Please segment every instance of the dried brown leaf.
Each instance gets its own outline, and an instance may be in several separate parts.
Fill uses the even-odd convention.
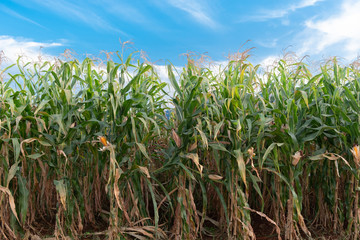
[[[177,133],[176,133],[174,129],[172,129],[172,135],[173,139],[175,142],[178,148],[179,147],[181,146],[181,140]]]
[[[217,181],[223,179],[223,177],[219,175],[211,174],[207,176],[212,180]]]
[[[197,153],[190,153],[186,155],[187,158],[192,159],[199,171],[201,176],[202,176],[203,167],[199,162],[199,158]]]
[[[139,170],[146,175],[147,178],[150,178],[150,176],[148,168],[142,166],[138,166]]]
[[[191,145],[190,146],[188,150],[190,152],[196,149],[197,147],[197,142],[196,142]]]
[[[9,189],[2,186],[0,186],[0,191],[2,191],[8,195],[9,202],[11,210],[19,223],[20,223],[16,210],[14,197],[13,196],[10,190]]]
[[[120,177],[120,172],[117,168],[115,172],[114,187],[114,193],[118,207],[122,210],[123,210],[123,208],[119,198],[120,193],[118,185],[118,181]]]
[[[293,156],[292,154],[293,162],[292,160],[292,165],[296,166],[300,160],[302,156],[302,152],[301,151],[297,151]]]
[[[20,150],[23,156],[25,157],[25,152],[23,146],[24,143],[30,143],[37,140],[36,138],[31,138],[23,140],[20,144]]]

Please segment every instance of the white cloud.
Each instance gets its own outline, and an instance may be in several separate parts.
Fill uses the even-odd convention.
[[[283,9],[279,9],[267,10],[269,9],[264,10],[260,10],[258,14],[256,14],[242,18],[240,21],[242,22],[246,22],[250,21],[259,22],[266,21],[272,19],[281,18],[286,16],[291,13],[303,8],[310,7],[314,5],[319,2],[324,1],[322,0],[302,0],[298,2],[287,7],[281,8]],[[289,24],[288,20],[283,22],[284,26]]]
[[[167,91],[169,95],[169,96],[173,96],[175,92],[170,82],[168,75],[168,67],[165,65],[153,65],[153,67],[161,81],[167,83],[168,85],[166,90],[169,90]],[[179,79],[179,73],[181,73],[182,69],[182,67],[178,66],[174,66],[173,70],[172,68],[175,77],[178,82]]]
[[[53,55],[47,54],[42,53],[42,49],[62,46],[62,43],[53,42],[51,43],[38,42],[27,39],[21,38],[17,38],[10,36],[0,35],[0,51],[4,52],[5,59],[7,63],[15,63],[19,56],[23,56],[25,60],[34,61],[38,60],[40,55],[42,59],[51,60],[55,57]]]
[[[342,3],[340,9],[337,14],[328,17],[320,20],[310,20],[305,23],[306,28],[301,35],[299,46],[300,46],[298,53],[299,55],[310,54],[339,54],[343,57],[348,58],[349,61],[354,58],[359,54],[360,48],[360,33],[359,29],[360,15],[360,1],[348,0]]]
[[[209,9],[204,9],[207,7],[206,6],[205,2],[201,2],[198,0],[169,0],[168,2],[173,6],[181,10],[186,12],[191,15],[192,19],[193,18],[200,23],[207,26],[211,28],[216,28],[220,25],[212,19],[209,15]]]
[[[153,65],[153,66],[155,70],[162,82],[170,83],[168,76],[168,73],[167,66],[163,65]]]
[[[301,0],[298,4],[292,5],[293,10],[294,10],[307,7],[315,5],[317,2],[324,1],[322,0]]]
[[[262,68],[267,69],[267,68],[271,68],[276,65],[280,58],[279,57],[274,55],[269,55],[271,56],[268,56],[262,59],[259,64],[260,64]]]
[[[263,47],[268,48],[274,48],[276,47],[279,40],[278,38],[275,38],[271,39],[258,39],[254,41],[257,44]]]

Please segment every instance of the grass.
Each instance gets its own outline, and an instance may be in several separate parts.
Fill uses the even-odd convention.
[[[356,64],[340,65],[336,59],[324,63],[318,72],[313,73],[305,63],[281,60],[270,70],[264,74],[247,60],[246,53],[230,61],[227,67],[218,72],[202,66],[188,55],[188,63],[178,74],[172,65],[168,65],[169,81],[173,94],[168,93],[166,82],[162,82],[151,64],[143,62],[132,55],[126,58],[118,52],[118,63],[110,60],[100,70],[92,59],[23,64],[20,60],[16,64],[1,70],[0,95],[0,239],[32,239],[49,236],[59,239],[96,239],[196,239],[210,237],[230,239],[255,239],[259,227],[252,219],[262,219],[273,227],[273,233],[279,239],[312,238],[321,228],[335,235],[355,239],[359,237],[359,156],[360,73]]]

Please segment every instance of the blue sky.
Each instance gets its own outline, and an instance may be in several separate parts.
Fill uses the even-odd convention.
[[[40,53],[47,56],[57,56],[66,49],[71,49],[81,58],[88,54],[99,56],[101,51],[116,51],[121,49],[120,41],[132,41],[135,49],[145,51],[151,61],[162,65],[166,59],[177,65],[183,65],[185,61],[181,54],[191,51],[201,54],[205,53],[218,62],[226,61],[227,54],[253,47],[252,60],[257,63],[265,63],[282,55],[284,51],[293,51],[299,56],[309,55],[313,59],[321,59],[333,56],[342,57],[349,61],[356,59],[360,51],[360,1],[348,0],[298,0],[290,1],[278,0],[274,1],[268,0],[251,1],[247,0],[138,0],[129,1],[115,0],[3,0],[0,3],[0,49],[10,61],[19,53],[33,58]],[[247,40],[251,40],[244,47],[240,48]]]

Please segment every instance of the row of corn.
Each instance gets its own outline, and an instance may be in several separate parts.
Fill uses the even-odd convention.
[[[360,137],[360,73],[356,63],[342,66],[334,59],[311,71],[305,63],[281,60],[272,68],[265,72],[244,58],[232,61],[218,71],[203,66],[190,59],[182,71],[168,64],[168,82],[161,81],[154,67],[131,55],[126,58],[118,53],[119,61],[109,61],[102,67],[91,59],[33,63],[18,63],[0,69],[0,239],[37,239],[54,237],[60,239],[193,239],[216,237],[222,239],[254,239],[262,234],[259,230],[262,223],[270,227],[268,234],[278,239],[316,238],[320,231],[350,239],[359,239],[360,217],[359,199],[360,161],[359,143]]]

